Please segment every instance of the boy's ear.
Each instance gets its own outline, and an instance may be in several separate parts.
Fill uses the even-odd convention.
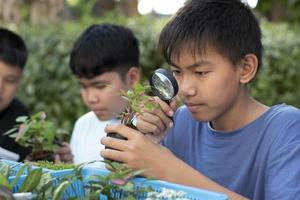
[[[140,79],[140,70],[136,67],[131,67],[128,71],[126,77],[126,79],[130,86],[133,87]]]
[[[241,61],[241,68],[240,66],[241,71],[240,82],[244,84],[248,83],[252,80],[253,80],[257,72],[258,64],[258,60],[256,56],[257,55],[251,54],[247,54]]]

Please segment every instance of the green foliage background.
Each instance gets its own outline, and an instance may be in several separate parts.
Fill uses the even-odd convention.
[[[256,82],[252,85],[252,95],[267,105],[272,105],[278,103],[284,103],[291,104],[299,108],[300,108],[300,36],[299,38],[300,31],[299,26],[295,27],[287,24],[283,24],[262,23],[264,52],[263,61],[263,66],[261,72],[258,74]]]
[[[18,95],[30,109],[32,114],[39,111],[44,111],[48,114],[49,120],[53,120],[57,126],[71,132],[73,125],[78,117],[87,111],[81,100],[78,83],[69,70],[69,53],[72,48],[73,43],[85,28],[92,24],[107,22],[125,25],[133,29],[140,42],[142,75],[145,81],[153,69],[165,65],[164,61],[156,48],[159,32],[167,19],[155,19],[148,17],[128,18],[111,13],[111,14],[100,19],[95,19],[88,17],[84,17],[80,20],[69,22],[64,21],[59,24],[43,26],[34,26],[26,24],[13,28],[25,38],[30,53],[30,57]],[[299,27],[292,27],[286,24],[274,24],[263,22],[262,27],[264,35],[263,42],[265,51],[264,56],[264,65],[257,79],[251,87],[254,96],[261,101],[269,105],[284,102],[300,107],[300,65],[300,40],[299,36],[300,32]]]

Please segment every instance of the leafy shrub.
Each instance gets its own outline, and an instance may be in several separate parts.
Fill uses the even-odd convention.
[[[264,51],[262,71],[258,75],[257,79],[253,86],[252,91],[253,95],[258,99],[268,105],[271,105],[283,102],[299,107],[300,107],[300,92],[299,88],[300,84],[300,40],[299,36],[300,32],[299,27],[292,27],[285,24],[277,24],[263,23],[263,39]]]
[[[105,17],[97,19],[87,17],[75,22],[62,22],[59,24],[43,26],[34,26],[26,24],[17,27],[17,31],[25,38],[30,51],[30,56],[19,93],[19,96],[29,108],[33,114],[42,110],[46,112],[51,120],[55,122],[57,126],[70,132],[76,119],[87,111],[81,100],[78,83],[71,73],[69,66],[69,54],[74,42],[85,28],[92,24],[106,22],[121,24],[131,27],[140,41],[141,57],[141,62],[143,80],[147,80],[151,71],[166,64],[157,50],[157,44],[159,33],[167,19],[159,18],[154,19],[150,17],[126,18],[113,13]],[[264,22],[262,25],[264,35],[263,39],[264,49],[264,65],[257,79],[252,86],[252,92],[255,97],[261,101],[269,105],[281,102],[285,102],[300,107],[300,91],[298,88],[300,84],[299,72],[300,68],[300,38],[296,36],[300,34],[299,27],[293,28],[286,24],[273,24]]]

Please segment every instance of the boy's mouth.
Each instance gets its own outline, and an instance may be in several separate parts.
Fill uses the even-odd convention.
[[[200,107],[204,105],[204,104],[197,103],[185,102],[185,104],[191,113],[192,112],[196,112],[199,108]]]
[[[102,115],[105,111],[104,109],[92,109],[93,112],[98,116],[98,115]]]
[[[187,106],[190,111],[190,112],[194,112],[198,109],[198,105],[187,105]]]

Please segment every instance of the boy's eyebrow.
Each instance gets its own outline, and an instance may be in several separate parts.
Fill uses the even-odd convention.
[[[204,65],[210,64],[210,62],[203,60],[199,60],[201,61],[198,61],[190,65],[184,67],[187,68],[191,68],[200,67]],[[171,63],[171,66],[176,68],[180,68],[180,67],[173,63]]]
[[[92,81],[88,84],[92,86],[102,84],[103,85],[105,85],[109,84],[109,81],[103,80],[94,80],[96,81]],[[79,84],[83,85],[84,83],[80,81],[79,80]]]
[[[110,81],[102,80],[95,80],[97,81],[93,81],[92,80],[91,85],[104,84],[108,84],[109,82]]]

